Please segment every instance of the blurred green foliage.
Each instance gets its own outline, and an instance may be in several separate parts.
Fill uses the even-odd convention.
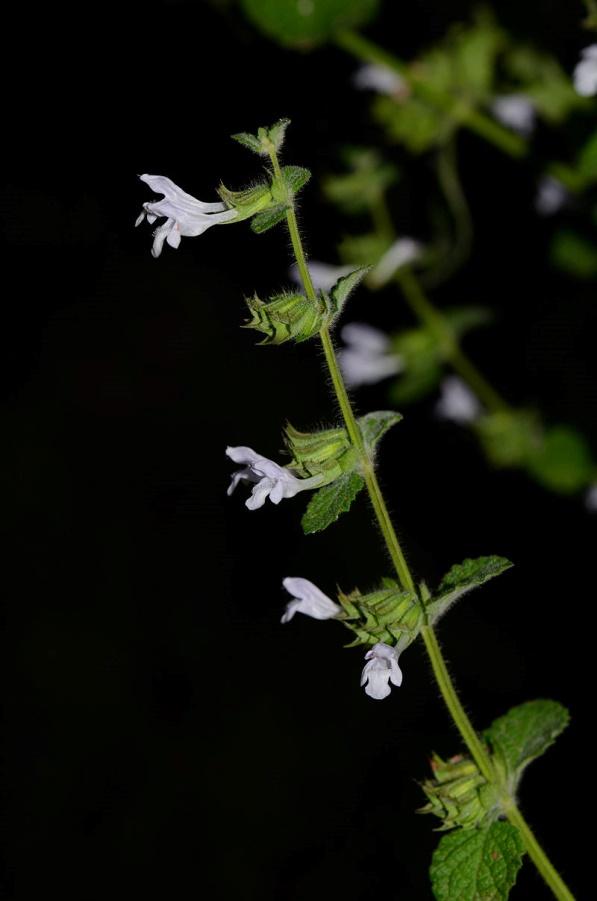
[[[379,9],[379,0],[241,0],[242,6],[249,19],[270,38],[286,46],[301,48],[308,48],[331,39],[335,33],[343,29],[360,26],[372,18]]]

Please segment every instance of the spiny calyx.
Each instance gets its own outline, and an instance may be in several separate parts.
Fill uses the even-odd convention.
[[[285,291],[272,296],[268,301],[261,300],[256,294],[246,300],[252,318],[245,323],[243,327],[252,328],[264,334],[265,338],[259,343],[279,345],[293,339],[299,343],[317,335],[325,328],[330,328],[341,311],[349,295],[367,272],[367,268],[360,268],[339,279],[329,292],[317,291],[313,299],[298,291]],[[273,208],[267,213],[273,213]]]
[[[428,800],[427,804],[418,810],[419,813],[432,814],[444,821],[437,831],[446,831],[457,827],[469,829],[488,825],[499,817],[500,813],[498,790],[496,786],[488,782],[479,771],[475,762],[468,757],[460,754],[444,760],[434,752],[430,761],[433,777],[423,782],[421,786]]]
[[[338,618],[357,636],[349,646],[382,642],[391,646],[395,645],[400,653],[417,638],[424,621],[423,611],[417,596],[412,592],[402,590],[395,580],[387,578],[382,580],[382,586],[377,590],[363,595],[358,589],[346,594],[340,592],[338,599],[344,611]]]

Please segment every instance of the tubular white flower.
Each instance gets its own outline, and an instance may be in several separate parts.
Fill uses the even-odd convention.
[[[525,137],[530,136],[534,130],[536,113],[534,103],[525,94],[510,94],[496,97],[491,105],[491,109],[496,119],[502,124]]]
[[[564,206],[568,199],[568,193],[565,187],[556,179],[551,176],[545,176],[540,179],[535,200],[535,209],[540,215],[547,216],[555,214]]]
[[[154,192],[164,194],[163,199],[144,203],[142,211],[135,222],[136,227],[146,218],[149,224],[153,224],[157,218],[165,217],[166,221],[155,229],[152,253],[155,259],[161,254],[164,242],[175,249],[179,246],[182,236],[194,237],[200,235],[213,225],[230,221],[237,217],[238,213],[236,209],[228,209],[223,202],[205,203],[186,193],[167,177],[163,176],[143,174],[139,176]]]
[[[581,59],[574,69],[573,78],[576,91],[580,96],[587,97],[591,97],[597,95],[597,43],[584,48],[581,52]]]
[[[277,504],[283,499],[293,497],[301,491],[319,487],[323,478],[319,475],[304,479],[298,478],[288,469],[258,454],[249,447],[227,447],[226,454],[236,463],[243,464],[244,468],[233,473],[227,493],[230,496],[241,481],[254,485],[251,495],[245,502],[248,509],[253,510],[262,507],[268,497],[272,503]]]
[[[391,348],[391,343],[387,335],[372,326],[362,323],[350,323],[343,327],[341,334],[346,346],[338,351],[338,359],[347,384],[351,387],[356,387],[367,384],[372,384],[394,375],[402,371],[404,367],[403,361],[399,355],[390,352]]]
[[[423,248],[419,241],[409,237],[401,237],[395,241],[383,255],[368,276],[368,282],[372,287],[379,288],[386,284],[400,268],[414,261],[420,257]]]
[[[453,421],[460,424],[469,424],[478,419],[482,412],[482,407],[477,397],[474,393],[462,379],[456,376],[448,376],[441,382],[441,396],[435,407],[435,414],[438,418]]]
[[[402,683],[402,672],[398,663],[399,654],[396,649],[384,643],[377,643],[366,653],[365,658],[368,662],[364,666],[361,677],[361,686],[365,687],[366,694],[375,699],[382,699],[388,696],[391,691],[390,682],[397,687]]]
[[[405,79],[388,67],[383,65],[375,64],[364,64],[355,73],[352,79],[354,86],[360,90],[371,90],[381,94],[392,96],[406,96],[409,92],[409,88]]]
[[[313,286],[317,289],[325,291],[329,291],[341,277],[345,276],[354,271],[354,266],[349,265],[341,266],[337,266],[327,263],[315,260],[310,260],[307,265],[312,280]],[[297,284],[302,285],[302,281],[300,275],[297,264],[293,263],[289,270],[289,274],[292,280]]]
[[[287,623],[294,617],[295,613],[299,612],[318,620],[324,620],[336,617],[340,613],[342,608],[323,593],[320,589],[307,579],[296,577],[288,577],[283,580],[283,587],[293,596],[293,600],[287,603],[285,612],[281,619],[281,623]]]

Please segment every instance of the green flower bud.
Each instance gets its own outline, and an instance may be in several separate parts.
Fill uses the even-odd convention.
[[[384,579],[382,589],[363,595],[357,589],[349,594],[339,593],[339,601],[343,608],[343,614],[339,617],[350,630],[354,632],[356,638],[350,645],[385,643],[391,646],[396,645],[400,652],[415,640],[423,623],[423,613],[417,597],[411,592],[401,590],[394,580]]]
[[[471,759],[462,755],[457,755],[445,761],[434,753],[430,762],[434,777],[423,782],[421,786],[428,799],[428,803],[417,812],[422,813],[431,813],[444,821],[437,831],[446,831],[453,828],[474,828],[487,825],[499,817],[498,789],[487,782]]]

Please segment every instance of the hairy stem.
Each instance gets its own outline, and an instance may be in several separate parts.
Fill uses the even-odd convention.
[[[480,771],[487,780],[499,787],[504,811],[510,822],[518,828],[527,851],[558,901],[574,901],[573,897],[541,848],[505,786],[499,781],[486,748],[473,726],[460,701],[432,626],[425,621],[422,635],[438,686],[455,725]],[[328,329],[324,327],[319,333],[333,387],[351,442],[359,454],[362,472],[378,524],[402,587],[414,593],[421,605],[426,621],[425,608],[407,563],[387,508],[375,471],[374,465],[365,446],[344,382]],[[292,198],[288,196],[287,224],[295,258],[306,295],[316,305],[317,297],[308,268]],[[284,183],[276,151],[272,145],[270,152],[274,175],[281,187]]]

